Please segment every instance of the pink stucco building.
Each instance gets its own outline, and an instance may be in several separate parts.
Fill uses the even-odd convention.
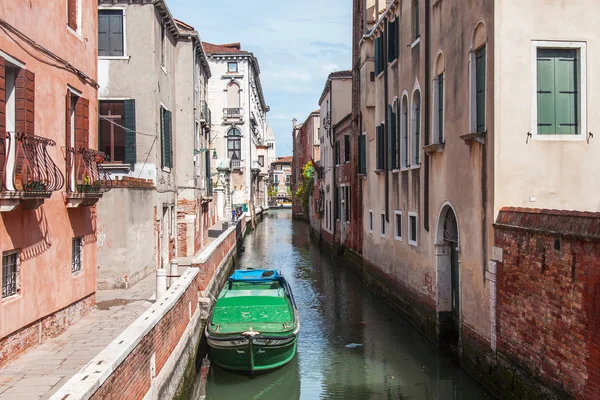
[[[97,5],[93,2],[72,0],[59,2],[50,7],[45,3],[9,0],[0,4],[0,250],[2,254],[0,314],[0,366],[21,353],[24,349],[59,333],[87,312],[94,305],[96,284],[96,227],[95,204],[107,188],[107,179],[96,163],[102,161],[103,154],[89,149],[97,144]]]

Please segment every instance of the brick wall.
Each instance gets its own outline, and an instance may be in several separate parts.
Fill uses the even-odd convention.
[[[116,188],[126,188],[147,189],[156,189],[156,188],[152,180],[148,180],[139,178],[122,176],[124,177],[115,177],[112,181],[112,186]]]
[[[95,305],[95,294],[93,294],[52,314],[46,316],[0,340],[0,367],[17,358],[26,350],[38,344],[44,343],[46,339],[55,337],[62,333],[71,325],[78,321],[84,316],[88,314]]]
[[[183,292],[170,309],[166,310],[161,318],[155,322],[150,318],[157,308],[168,302],[168,298],[176,295],[178,280],[174,289],[170,289],[165,296],[160,299],[88,365],[92,372],[84,369],[77,374],[51,398],[53,399],[78,398],[84,397],[83,393],[89,393],[96,384],[100,387],[91,395],[91,399],[111,399],[116,398],[132,400],[143,399],[151,387],[152,379],[160,374],[168,359],[185,333],[191,320],[199,305],[198,300],[201,292],[213,276],[217,268],[241,238],[246,225],[244,217],[235,229],[231,230],[225,240],[214,242],[214,248],[205,249],[211,254],[194,266],[200,269],[199,273],[192,274],[193,278],[186,285]],[[122,343],[136,337],[135,331],[144,336],[137,336],[137,344],[129,350],[122,349],[129,354],[120,354],[116,349]],[[114,369],[105,380],[103,369]],[[123,359],[119,364],[118,359]],[[181,279],[185,279],[185,273]]]
[[[534,387],[540,383],[559,397],[571,397],[583,399],[599,399],[600,393],[600,213],[589,213],[510,208],[505,208],[500,211],[495,228],[495,245],[503,250],[502,261],[497,264],[497,348],[499,356],[507,362],[500,380],[500,397],[507,393],[517,396],[521,393],[511,393],[516,379]],[[523,371],[520,377],[516,377],[515,371]]]

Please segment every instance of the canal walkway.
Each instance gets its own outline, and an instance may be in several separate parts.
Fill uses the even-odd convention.
[[[106,290],[96,291],[96,307],[92,312],[70,327],[63,333],[26,352],[0,370],[0,400],[47,399],[82,368],[94,358],[128,326],[154,303],[156,288],[156,275],[152,274],[128,289]]]

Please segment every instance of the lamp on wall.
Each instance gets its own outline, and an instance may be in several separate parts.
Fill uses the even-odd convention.
[[[218,159],[217,153],[215,148],[214,150],[213,148],[213,152],[212,159],[216,160],[217,159]]]

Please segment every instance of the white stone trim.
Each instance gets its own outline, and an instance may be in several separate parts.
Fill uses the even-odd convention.
[[[394,239],[398,241],[403,241],[402,235],[402,231],[403,217],[403,212],[400,210],[395,210],[394,213]],[[401,225],[399,226],[398,227],[397,220],[397,216],[400,215],[401,217]],[[398,234],[398,228],[400,228],[400,234]]]
[[[98,6],[98,10],[113,10],[122,11],[123,19],[122,17],[123,24],[122,28],[123,32],[123,56],[98,56],[98,60],[126,60],[130,58],[128,55],[127,48],[127,5],[118,5],[116,4],[111,6]]]
[[[587,136],[587,60],[587,43],[574,41],[551,41],[535,40],[531,42],[531,132],[533,140],[542,141],[587,141]],[[538,134],[537,129],[537,114],[538,110],[537,103],[537,52],[538,48],[563,49],[574,49],[578,50],[578,64],[579,68],[578,73],[579,83],[579,125],[580,133],[576,135],[550,135]]]
[[[418,231],[419,223],[418,216],[416,212],[408,212],[409,219],[408,220],[408,241],[409,245],[416,246],[418,245]],[[412,235],[411,222],[411,217],[414,217],[416,221],[416,225],[415,223],[416,229],[415,236],[416,240],[411,240]]]

